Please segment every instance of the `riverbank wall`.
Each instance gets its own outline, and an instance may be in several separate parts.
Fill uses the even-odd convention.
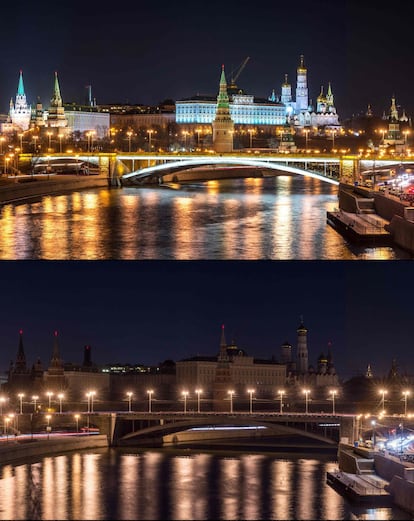
[[[47,455],[54,455],[65,452],[77,450],[100,448],[109,447],[107,435],[94,434],[93,435],[65,436],[59,436],[39,439],[39,438],[28,439],[23,441],[14,439],[11,436],[8,441],[2,441],[0,447],[0,465],[13,462],[24,461],[30,458],[41,457]]]
[[[16,180],[2,180],[0,183],[0,204],[23,202],[37,197],[91,188],[109,187],[110,183],[108,178],[103,176],[50,176],[49,179],[38,178],[34,181],[27,180],[23,182],[19,182]]]

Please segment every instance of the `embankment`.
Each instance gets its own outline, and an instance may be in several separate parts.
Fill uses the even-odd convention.
[[[15,181],[6,181],[2,180],[0,183],[0,204],[15,203],[24,202],[31,199],[47,195],[56,194],[72,191],[80,190],[88,188],[96,188],[109,186],[108,178],[103,176],[50,176],[50,179],[37,179],[34,181],[19,182]]]
[[[0,465],[13,462],[25,461],[29,458],[41,457],[47,455],[57,454],[69,451],[97,448],[103,448],[108,447],[108,440],[106,435],[95,434],[89,436],[85,435],[75,436],[59,436],[41,439],[36,438],[23,441],[16,441],[11,438],[7,441],[2,441],[0,448]]]

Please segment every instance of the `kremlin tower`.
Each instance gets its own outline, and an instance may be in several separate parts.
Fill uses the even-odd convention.
[[[27,103],[26,96],[24,88],[22,72],[20,69],[20,73],[15,103],[13,104],[12,98],[10,102],[10,107],[9,116],[12,123],[14,129],[18,129],[24,131],[28,129],[30,125],[31,115],[31,107]]]
[[[304,57],[302,54],[300,57],[300,63],[297,69],[297,77],[296,100],[296,112],[307,111],[309,107],[309,103],[307,83],[307,70],[304,64]]]
[[[68,122],[66,118],[61,95],[60,90],[57,72],[55,72],[54,91],[53,95],[51,99],[50,106],[48,111],[47,122],[47,126],[52,127],[67,127]]]
[[[229,99],[227,91],[227,85],[223,64],[222,68],[219,91],[217,99],[217,106],[215,118],[212,123],[213,131],[213,146],[216,152],[233,152],[233,143],[234,123],[230,114],[229,103]]]

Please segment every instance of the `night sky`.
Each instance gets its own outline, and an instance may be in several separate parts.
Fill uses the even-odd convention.
[[[413,282],[411,261],[256,261],[115,261],[92,262],[2,261],[0,265],[0,314],[1,370],[5,371],[17,353],[19,330],[23,329],[25,353],[30,367],[39,356],[46,368],[52,354],[54,330],[59,331],[60,355],[65,362],[82,363],[84,345],[91,344],[93,362],[100,364],[117,362],[155,365],[167,359],[179,360],[199,354],[213,356],[219,352],[221,325],[225,325],[226,339],[229,343],[233,340],[250,355],[267,359],[280,356],[280,346],[287,340],[296,348],[297,330],[302,316],[308,331],[309,361],[315,366],[319,354],[327,352],[328,342],[332,342],[332,353],[339,376],[345,379],[365,372],[368,362],[377,376],[387,375],[394,357],[401,371],[414,374],[412,323]]]
[[[23,0],[18,9],[12,1],[2,6],[2,44],[0,48],[0,112],[8,113],[10,99],[16,95],[19,72],[22,68],[27,99],[31,104],[39,96],[46,109],[52,96],[54,72],[58,71],[63,102],[83,102],[86,95],[85,86],[90,84],[98,103],[138,103],[154,105],[167,98],[175,100],[198,94],[217,95],[221,67],[224,63],[228,80],[248,55],[250,59],[236,83],[248,93],[260,97],[268,97],[274,88],[278,95],[286,72],[295,94],[297,66],[300,54],[305,54],[310,98],[315,102],[321,87],[331,81],[336,106],[341,120],[362,111],[371,103],[375,114],[380,115],[389,109],[392,94],[396,94],[397,102],[410,115],[414,114],[413,82],[412,19],[407,13],[410,3],[404,0],[390,2],[346,0],[297,0],[293,2],[272,2],[268,0],[226,2],[222,1],[194,2],[179,0],[172,2],[141,2],[126,0],[120,3],[84,2],[73,0],[30,2]]]

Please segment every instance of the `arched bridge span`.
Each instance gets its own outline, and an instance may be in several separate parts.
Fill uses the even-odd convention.
[[[122,185],[139,185],[152,182],[162,182],[164,176],[175,172],[193,169],[204,166],[211,166],[216,165],[223,166],[242,166],[270,170],[274,170],[315,178],[331,184],[339,185],[339,171],[335,173],[332,172],[332,166],[339,166],[339,161],[331,158],[329,160],[310,158],[275,159],[275,158],[264,159],[237,157],[213,157],[198,157],[172,160],[163,163],[145,167],[123,175],[120,179]],[[224,176],[220,175],[217,178]]]
[[[182,442],[200,441],[234,437],[240,438],[279,437],[299,436],[316,440],[322,444],[331,445],[337,444],[344,432],[350,431],[351,437],[354,425],[337,416],[323,415],[272,415],[259,414],[255,415],[241,414],[196,414],[192,415],[184,414],[136,414],[132,413],[122,414],[117,413],[113,434],[113,444],[118,445],[144,445],[148,443],[160,445]]]

